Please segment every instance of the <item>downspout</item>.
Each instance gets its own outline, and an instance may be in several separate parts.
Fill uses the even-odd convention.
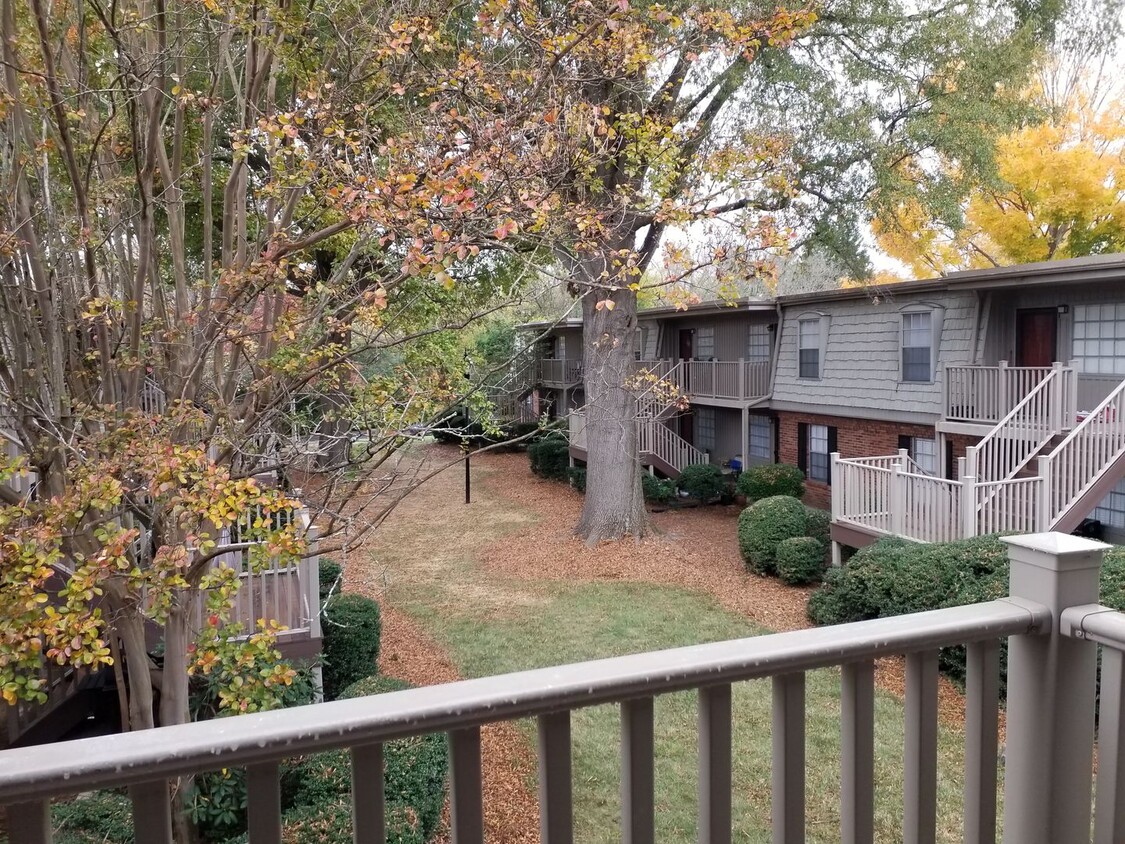
[[[783,332],[784,312],[780,302],[775,302],[775,308],[777,315],[777,324],[775,332],[775,339],[770,369],[770,375],[768,393],[761,401],[770,399],[774,390],[776,374],[776,369],[778,364],[780,352],[780,345]]]

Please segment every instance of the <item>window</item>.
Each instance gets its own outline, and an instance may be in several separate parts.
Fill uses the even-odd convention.
[[[799,377],[816,379],[820,377],[820,357],[821,335],[819,319],[801,319],[799,323]]]
[[[933,337],[931,312],[907,313],[902,315],[902,380],[910,382],[928,382],[932,380],[932,355]]]
[[[750,415],[749,434],[749,456],[770,461],[773,461],[773,434],[771,421],[770,417],[759,415]]]
[[[1093,511],[1092,517],[1099,520],[1106,525],[1118,528],[1125,528],[1125,481],[1121,481]]]
[[[1125,374],[1125,304],[1103,304],[1099,305],[1076,305],[1073,311],[1073,359],[1078,360],[1080,371],[1087,374]]]
[[[798,464],[808,479],[831,484],[831,453],[836,451],[837,429],[832,426],[798,423]]]
[[[909,454],[926,475],[937,476],[937,462],[936,441],[932,439],[913,437],[909,439]]]
[[[706,361],[715,359],[715,340],[713,327],[705,327],[697,329],[695,339],[696,347],[694,351],[696,360]]]
[[[763,324],[750,326],[747,353],[747,360],[751,362],[761,362],[770,360],[770,339],[768,327]]]
[[[696,447],[704,451],[714,451],[716,446],[716,416],[714,408],[697,408],[694,414],[695,418],[694,434]]]

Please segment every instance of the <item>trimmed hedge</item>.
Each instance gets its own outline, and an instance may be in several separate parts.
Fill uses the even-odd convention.
[[[845,567],[829,569],[824,579],[824,585],[810,597],[807,610],[810,620],[819,625],[837,624],[975,603],[1006,597],[1008,593],[1008,549],[995,535],[938,544],[919,544],[896,538],[888,538],[857,552]],[[1101,602],[1125,612],[1125,549],[1114,548],[1106,554],[1101,574]],[[942,670],[956,681],[963,681],[965,674],[965,650],[960,647],[942,649],[940,658]]]
[[[778,545],[784,540],[805,535],[806,525],[806,507],[795,498],[788,496],[773,496],[761,500],[743,510],[739,517],[738,526],[739,547],[743,558],[749,570],[763,575],[776,573],[776,554]]]
[[[789,464],[769,464],[749,468],[739,476],[736,486],[736,492],[746,496],[751,503],[758,500],[780,495],[790,496],[798,499],[802,498],[805,490],[804,481],[804,473],[796,466]]]
[[[685,467],[676,481],[677,488],[685,492],[692,497],[704,503],[709,503],[718,499],[728,491],[727,481],[720,468],[712,464],[693,464]]]
[[[568,468],[568,478],[570,486],[580,493],[584,494],[586,490],[586,484],[587,470],[582,465]]]
[[[325,699],[334,700],[347,687],[359,680],[376,672],[381,639],[381,614],[378,602],[356,594],[345,593],[334,596],[325,607],[322,628],[323,679]]]
[[[544,438],[532,444],[527,450],[529,456],[531,471],[535,474],[546,479],[567,481],[569,465],[569,446],[566,439],[554,436]]]
[[[830,541],[831,513],[825,510],[805,505],[805,514],[806,518],[805,535],[819,540],[826,550]]]
[[[825,548],[820,540],[811,536],[800,536],[783,540],[776,547],[776,569],[781,580],[790,585],[800,586],[816,582],[821,579],[825,566]]]
[[[655,477],[647,472],[642,472],[641,479],[643,495],[646,502],[658,504],[666,504],[674,500],[676,496],[676,487],[674,481]]]
[[[319,589],[321,602],[325,601],[335,585],[342,575],[342,567],[333,560],[326,558],[319,559]],[[342,588],[342,584],[335,589],[338,594]]]

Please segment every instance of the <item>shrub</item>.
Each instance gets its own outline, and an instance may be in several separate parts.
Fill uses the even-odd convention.
[[[584,494],[586,489],[586,477],[587,471],[585,467],[574,466],[569,468],[568,475],[570,486],[579,492]]]
[[[528,453],[532,472],[537,475],[546,479],[559,480],[566,480],[569,467],[569,448],[567,439],[555,436],[544,438],[528,447]]]
[[[746,496],[751,503],[758,500],[779,495],[789,496],[799,499],[804,495],[804,473],[796,466],[788,464],[770,464],[750,468],[739,476],[736,487],[737,492]]]
[[[327,599],[334,586],[337,593],[341,591],[342,586],[337,585],[342,575],[342,566],[331,559],[322,557],[319,561],[319,586],[321,603]]]
[[[707,503],[717,500],[727,491],[727,481],[720,468],[712,464],[693,464],[685,467],[676,481],[676,487],[702,502]]]
[[[358,680],[375,673],[381,638],[381,615],[378,603],[363,596],[347,593],[334,596],[324,609],[322,650],[323,656],[323,679],[325,698],[332,701],[345,688]]]
[[[663,504],[671,502],[676,497],[676,489],[675,482],[671,480],[658,478],[644,471],[641,477],[643,496],[648,503]]]
[[[132,820],[132,805],[130,799],[121,791],[100,791],[79,796],[69,802],[53,804],[51,808],[51,821],[55,830],[54,841],[58,844],[131,844],[134,840]]]
[[[744,510],[739,517],[738,529],[739,545],[743,559],[750,570],[760,574],[772,574],[776,572],[775,564],[777,547],[784,540],[804,535],[806,519],[805,507],[795,498],[788,496],[774,496],[759,501]]]
[[[805,535],[819,540],[826,549],[830,540],[831,512],[805,505],[805,514],[806,520]]]
[[[791,585],[805,585],[820,580],[824,569],[825,547],[819,539],[809,536],[787,538],[778,544],[776,550],[776,568],[781,581]]]

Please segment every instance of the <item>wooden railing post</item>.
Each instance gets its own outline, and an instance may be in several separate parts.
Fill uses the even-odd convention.
[[[748,398],[747,383],[747,372],[745,359],[739,358],[738,362],[739,382],[739,393],[738,398],[743,400]]]
[[[998,363],[998,372],[999,388],[996,393],[998,395],[1001,406],[997,408],[997,413],[996,422],[1004,417],[1009,409],[1014,406],[1011,394],[1011,385],[1012,379],[1008,372],[1008,360],[1000,360]]]
[[[975,475],[967,474],[965,458],[960,458],[958,463],[959,467],[959,478],[961,486],[961,538],[974,538],[978,533],[977,504],[977,479]]]
[[[905,532],[905,524],[906,482],[902,475],[903,471],[902,465],[896,461],[892,468],[889,499],[888,504],[890,509],[891,533],[897,536],[902,536]]]
[[[1057,844],[1090,840],[1095,691],[1097,650],[1090,643],[1062,636],[1058,625],[1062,611],[1068,607],[1096,603],[1099,595],[1099,573],[1106,544],[1059,533],[1042,533],[1001,538],[1009,547],[1011,600],[1030,602],[1048,609],[1053,617],[1049,630],[1010,637],[1007,680],[1007,722],[1003,844]]]
[[[1051,522],[1054,515],[1053,510],[1052,467],[1049,457],[1040,455],[1037,459],[1038,474],[1042,479],[1037,506],[1036,531],[1041,532],[1049,531]]]

